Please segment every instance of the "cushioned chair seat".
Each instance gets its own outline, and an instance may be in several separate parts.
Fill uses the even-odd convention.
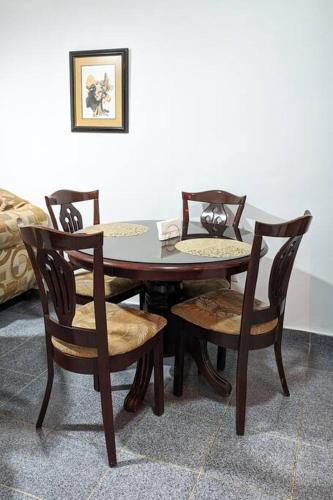
[[[124,278],[112,277],[106,275],[104,276],[105,288],[105,297],[108,298],[130,290],[140,285],[139,281],[132,280]],[[76,289],[76,294],[88,297],[93,297],[93,272],[85,272],[75,275]]]
[[[208,293],[176,305],[172,307],[172,313],[180,317],[189,322],[208,330],[233,335],[239,335],[241,323],[241,316],[243,300],[243,294],[233,290],[225,290],[221,289],[217,291]],[[279,320],[275,319],[270,322],[254,325],[251,330],[251,335],[258,335],[269,332],[276,327]],[[255,305],[256,309],[261,309],[267,307],[264,303],[255,298]]]
[[[223,278],[219,279],[194,280],[187,280],[183,282],[184,293],[186,298],[193,298],[206,293],[217,290],[221,288],[226,289],[230,289],[230,284],[227,279]]]
[[[138,310],[121,307],[115,304],[106,303],[106,308],[109,354],[114,355],[126,353],[138,348],[159,332],[166,324],[166,320],[159,316]],[[73,320],[72,325],[81,328],[95,329],[95,324],[94,303],[90,302],[82,306],[77,307],[76,313]],[[97,357],[97,349],[78,346],[68,343],[62,341],[52,337],[53,346],[64,353],[73,356],[89,358]]]

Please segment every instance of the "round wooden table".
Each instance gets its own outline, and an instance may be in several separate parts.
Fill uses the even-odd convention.
[[[220,237],[228,239],[239,240],[251,244],[253,239],[253,234],[247,231],[231,227],[225,227],[208,225],[204,227],[200,222],[191,222],[183,225],[183,236],[159,242],[156,221],[151,220],[129,221],[129,223],[142,224],[149,229],[141,235],[116,237],[104,236],[103,252],[104,256],[104,273],[108,275],[135,279],[144,281],[146,285],[146,296],[145,306],[148,311],[165,316],[169,321],[164,338],[164,356],[173,356],[175,349],[175,338],[177,334],[172,327],[170,310],[171,306],[184,300],[182,281],[225,277],[226,275],[246,271],[250,256],[236,258],[204,257],[181,252],[175,248],[175,244],[181,239]],[[138,362],[134,381],[125,401],[125,409],[132,412],[137,410],[143,399],[150,380],[152,369],[152,360],[147,356]],[[218,375],[208,357],[206,343],[194,343],[192,354],[198,366],[199,371],[221,396],[231,393],[231,384]],[[70,252],[70,260],[76,265],[90,271],[93,267],[93,250]],[[267,252],[267,244],[263,242],[261,256]]]

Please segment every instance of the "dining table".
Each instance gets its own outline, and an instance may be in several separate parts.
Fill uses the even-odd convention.
[[[175,356],[176,339],[178,334],[171,312],[171,307],[185,299],[183,291],[183,280],[201,280],[213,278],[222,278],[246,271],[250,260],[250,251],[245,255],[205,256],[181,251],[177,248],[179,241],[201,238],[218,238],[248,243],[250,250],[254,235],[251,231],[236,227],[216,224],[206,224],[202,221],[190,221],[182,224],[179,236],[165,240],[159,240],[157,220],[135,220],[119,222],[124,226],[128,225],[145,228],[140,234],[112,235],[104,234],[103,257],[104,273],[107,275],[143,281],[145,285],[145,311],[161,315],[169,321],[164,334],[164,357]],[[198,367],[199,374],[203,375],[217,393],[223,396],[230,394],[232,385],[218,374],[209,357],[206,342],[193,339],[190,351]],[[132,412],[136,412],[143,400],[151,377],[153,363],[150,355],[146,355],[137,364],[134,380],[124,402],[125,410]],[[69,258],[74,265],[87,270],[93,271],[93,249],[69,252]],[[262,240],[261,257],[267,253],[268,249],[266,242]],[[96,231],[106,226],[97,226]]]

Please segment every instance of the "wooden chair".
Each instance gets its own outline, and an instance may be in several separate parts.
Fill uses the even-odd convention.
[[[246,196],[238,196],[228,192],[220,190],[212,190],[208,191],[191,193],[187,192],[182,192],[183,208],[183,234],[188,234],[187,232],[190,219],[189,214],[189,202],[198,202],[207,204],[201,214],[200,221],[210,234],[214,234],[218,237],[222,237],[226,228],[231,226],[237,231],[246,200]],[[184,296],[187,298],[193,298],[202,294],[221,288],[230,288],[231,272],[226,278],[186,281],[183,282]],[[225,366],[226,350],[218,346],[217,357],[217,369],[223,370]],[[238,206],[234,214],[229,208],[229,206]]]
[[[174,393],[178,396],[182,395],[183,379],[184,351],[184,337],[180,334],[183,329],[185,335],[198,337],[201,342],[211,342],[219,346],[237,350],[238,354],[236,386],[236,433],[243,436],[245,424],[248,354],[250,350],[260,349],[274,344],[276,361],[284,395],[289,397],[289,392],[282,363],[281,346],[286,299],[289,281],[296,255],[303,236],[308,230],[312,217],[307,210],[303,216],[288,222],[277,224],[268,224],[256,221],[255,233],[247,275],[244,294],[231,290],[221,289],[184,302],[176,305],[172,308],[172,312],[177,322],[179,331],[175,362]],[[289,238],[276,254],[271,268],[268,293],[269,305],[255,299],[255,295],[263,237]]]
[[[161,415],[164,409],[163,364],[163,329],[167,321],[159,316],[134,309],[126,309],[105,301],[103,266],[103,232],[90,235],[79,234],[73,235],[40,226],[26,226],[21,228],[21,235],[32,263],[40,293],[43,310],[45,328],[48,371],[47,385],[36,427],[41,428],[46,412],[51,392],[54,374],[54,361],[63,368],[73,372],[93,375],[99,379],[103,422],[109,465],[116,466],[116,459],[110,373],[124,369],[148,353],[153,357],[154,367],[154,390],[155,394],[154,411],[155,415]],[[94,248],[94,286],[92,302],[76,307],[75,280],[72,266],[59,252]],[[50,313],[48,301],[48,296],[53,304],[55,313]]]
[[[49,196],[45,196],[46,205],[49,212],[52,223],[54,229],[58,230],[59,227],[57,219],[53,209],[54,206],[60,206],[59,221],[64,232],[71,233],[83,229],[83,219],[81,213],[72,203],[93,200],[94,205],[93,214],[93,225],[100,224],[99,201],[99,191],[82,192],[67,190],[59,190]],[[140,295],[140,309],[143,309],[144,303],[145,291],[142,282],[132,280],[125,278],[113,277],[105,275],[105,293],[107,301],[114,303],[118,303],[128,299],[138,294]],[[83,304],[91,301],[93,292],[93,273],[86,271],[75,275],[77,302]]]

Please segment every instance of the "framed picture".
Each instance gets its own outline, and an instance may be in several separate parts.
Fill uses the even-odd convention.
[[[71,121],[72,131],[79,132],[128,132],[128,49],[113,49],[109,50],[75,51],[70,53]]]

